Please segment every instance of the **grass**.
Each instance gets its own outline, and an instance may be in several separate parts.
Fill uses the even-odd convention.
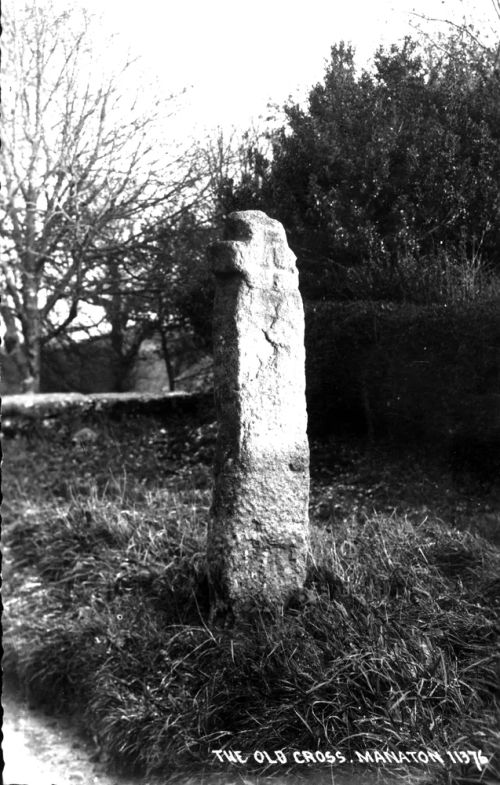
[[[5,559],[4,671],[36,705],[78,714],[109,762],[128,772],[168,774],[214,763],[212,749],[284,751],[290,761],[292,750],[342,750],[348,758],[367,750],[478,749],[490,757],[489,780],[500,775],[494,754],[500,743],[498,632],[500,549],[470,526],[458,528],[464,509],[475,509],[478,520],[494,515],[492,499],[466,498],[444,484],[447,476],[428,476],[419,465],[336,445],[336,464],[319,445],[313,450],[312,539],[307,585],[271,618],[256,611],[233,632],[209,625],[205,541],[211,493],[211,453],[215,427],[174,422],[168,427],[153,420],[93,424],[100,437],[86,448],[74,448],[70,435],[79,425],[60,421],[47,432],[27,433],[5,443],[4,551]],[[428,783],[480,782],[480,772],[472,765],[430,768]]]

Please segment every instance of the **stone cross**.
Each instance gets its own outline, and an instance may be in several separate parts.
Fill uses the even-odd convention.
[[[308,507],[309,485],[309,449],[306,431],[304,317],[294,256],[287,244],[283,226],[260,211],[247,211],[230,214],[226,227],[226,240],[212,245],[208,252],[216,280],[214,315],[214,380],[216,409],[219,425],[215,459],[215,486],[207,546],[213,615],[239,617],[249,605],[277,606],[304,583],[309,539]]]

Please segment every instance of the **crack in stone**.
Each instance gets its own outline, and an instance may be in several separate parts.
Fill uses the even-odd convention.
[[[216,282],[214,333],[215,398],[219,422],[214,493],[207,545],[213,618],[239,616],[252,601],[282,605],[290,594],[304,584],[309,537],[308,512],[309,474],[309,450],[306,431],[307,419],[305,396],[304,318],[295,259],[287,244],[283,227],[260,211],[234,213],[228,220],[227,241],[215,244],[210,255]],[[221,456],[239,456],[234,465],[221,466]],[[233,270],[239,272],[237,279],[226,274]],[[273,350],[266,350],[261,334]]]

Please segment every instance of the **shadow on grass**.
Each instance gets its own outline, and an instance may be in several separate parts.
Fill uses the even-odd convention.
[[[51,458],[30,480],[27,471],[17,477],[17,496],[7,493],[4,529],[8,588],[5,598],[5,673],[15,678],[31,701],[52,711],[76,712],[110,761],[124,771],[143,774],[184,772],[214,762],[213,750],[241,750],[250,754],[245,770],[273,774],[276,766],[252,760],[253,750],[279,751],[292,763],[294,751],[340,751],[348,761],[371,750],[387,751],[472,749],[491,757],[499,744],[498,663],[498,549],[476,534],[451,529],[428,512],[423,516],[358,511],[329,527],[315,518],[307,585],[270,617],[256,609],[245,623],[230,631],[209,625],[205,543],[210,500],[210,469],[196,453],[202,439],[190,435],[195,447],[186,459],[180,447],[175,466],[148,483],[131,467],[147,453],[148,433],[138,445],[130,428],[120,442],[118,430],[80,455],[53,439]],[[464,767],[445,759],[446,767],[429,767],[429,783],[477,782],[481,775],[472,761]],[[35,462],[49,445],[41,442],[28,454],[19,441],[17,459]],[[168,460],[184,436],[165,432],[164,442]],[[70,473],[63,493],[57,494],[56,466]],[[87,471],[93,462],[95,478],[75,478],[75,466]],[[125,475],[112,474],[126,452]],[[402,759],[400,775],[412,769]],[[489,772],[499,774],[493,759]]]

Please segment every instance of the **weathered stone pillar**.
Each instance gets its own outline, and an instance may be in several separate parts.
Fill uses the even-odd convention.
[[[207,548],[214,616],[238,615],[254,602],[274,606],[284,601],[292,591],[302,586],[305,577],[308,542],[309,450],[306,430],[304,317],[294,256],[287,244],[283,226],[260,211],[232,213],[227,222],[226,240],[210,247],[209,254],[216,279],[214,315],[214,366],[215,398],[219,427],[215,460],[215,486]]]

